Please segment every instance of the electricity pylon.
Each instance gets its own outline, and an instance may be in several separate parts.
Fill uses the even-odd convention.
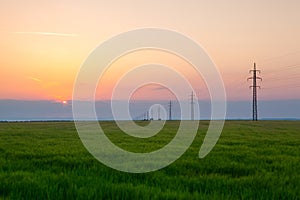
[[[260,88],[260,86],[257,86],[257,80],[261,80],[262,82],[262,78],[257,76],[257,73],[261,73],[261,71],[256,69],[256,63],[254,63],[254,69],[248,72],[253,74],[253,76],[248,78],[247,81],[251,79],[253,80],[253,84],[249,87],[251,89],[252,87],[253,94],[252,113],[252,117],[253,121],[258,121],[258,117],[257,104],[257,88],[261,89]]]

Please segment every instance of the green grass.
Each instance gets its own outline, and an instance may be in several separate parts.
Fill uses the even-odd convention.
[[[300,199],[300,121],[263,121],[259,122],[243,121],[227,121],[220,139],[216,146],[208,156],[203,159],[198,159],[198,153],[208,126],[208,122],[200,122],[200,129],[192,145],[182,157],[169,166],[158,171],[144,174],[132,174],[116,171],[100,163],[89,154],[80,141],[73,123],[69,122],[0,123],[0,198],[7,199],[279,199]],[[178,126],[178,122],[174,121],[167,123],[162,132],[151,138],[145,139],[136,139],[122,133],[113,122],[101,122],[101,124],[108,133],[108,137],[117,145],[127,150],[135,152],[148,152],[162,147],[172,139]]]

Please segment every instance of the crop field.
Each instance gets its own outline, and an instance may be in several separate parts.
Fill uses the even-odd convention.
[[[77,133],[73,122],[32,122],[0,123],[0,199],[144,199],[281,199],[300,199],[300,121],[227,121],[222,134],[216,146],[205,158],[199,160],[198,153],[208,127],[209,121],[201,121],[198,133],[193,143],[183,156],[167,167],[154,172],[139,174],[124,173],[110,168],[96,160],[84,147]],[[110,139],[118,146],[133,152],[149,152],[161,148],[172,140],[179,125],[179,121],[168,121],[162,131],[153,137],[146,139],[138,139],[127,135],[120,131],[114,122],[100,122]],[[143,125],[148,122],[137,122]]]

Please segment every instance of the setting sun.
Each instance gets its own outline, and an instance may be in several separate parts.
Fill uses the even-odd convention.
[[[300,22],[300,0],[226,0],[215,1],[205,0],[151,0],[108,0],[89,1],[79,0],[1,0],[0,9],[0,199],[162,199],[300,199]]]

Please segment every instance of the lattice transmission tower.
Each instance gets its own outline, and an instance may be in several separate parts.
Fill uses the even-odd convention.
[[[258,73],[261,73],[261,70],[257,70],[256,67],[256,63],[254,63],[254,69],[249,71],[252,75],[252,77],[249,77],[247,80],[247,81],[251,79],[253,80],[253,82],[251,86],[249,87],[250,89],[252,88],[253,95],[252,110],[252,120],[254,121],[258,121],[258,117],[257,100],[257,88],[261,89],[259,88],[261,87],[257,85],[257,80],[261,80],[262,82],[262,78],[257,76]]]

